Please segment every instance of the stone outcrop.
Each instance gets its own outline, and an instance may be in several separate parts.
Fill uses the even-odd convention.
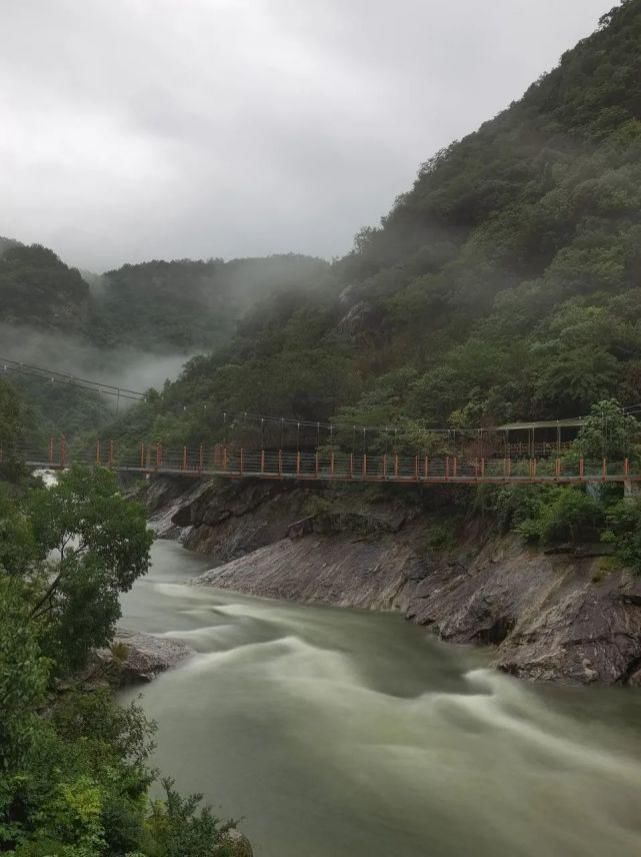
[[[83,679],[88,682],[105,682],[117,688],[137,683],[150,681],[159,674],[175,666],[193,654],[193,650],[181,641],[157,637],[144,633],[118,629],[111,647],[95,651],[89,670]]]
[[[220,853],[222,857],[249,857],[253,857],[253,850],[250,842],[247,837],[235,828],[231,828],[223,834],[221,845],[216,849],[214,853]]]

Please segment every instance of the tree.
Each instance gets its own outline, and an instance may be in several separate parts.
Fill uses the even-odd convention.
[[[8,478],[14,480],[20,473],[19,441],[24,440],[25,432],[29,421],[28,412],[12,384],[0,379],[0,477]]]
[[[604,458],[612,460],[621,460],[630,456],[633,442],[639,437],[641,427],[634,417],[626,413],[618,401],[614,399],[607,399],[594,404],[578,435],[575,446],[584,458]]]
[[[32,529],[35,551],[21,568],[14,557],[8,571],[21,576],[31,593],[30,622],[36,623],[44,651],[55,655],[58,669],[75,669],[83,665],[91,648],[104,646],[111,640],[120,614],[119,594],[128,591],[136,579],[147,572],[153,534],[147,529],[144,507],[127,500],[119,493],[115,475],[103,469],[90,470],[76,467],[62,474],[54,487],[32,490],[23,506]]]

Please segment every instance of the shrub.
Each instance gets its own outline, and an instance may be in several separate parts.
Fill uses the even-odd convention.
[[[580,489],[558,487],[549,490],[541,495],[538,502],[530,510],[530,515],[516,525],[516,531],[529,541],[551,544],[566,541],[572,542],[598,539],[604,522],[604,511],[597,499]]]
[[[636,574],[641,576],[641,503],[638,499],[634,501],[624,500],[607,509],[607,528],[602,534],[603,541],[614,545],[617,559]]]

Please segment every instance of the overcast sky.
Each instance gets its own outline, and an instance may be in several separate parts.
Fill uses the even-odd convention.
[[[263,0],[0,0],[0,234],[51,246],[69,263],[96,270],[151,258],[230,257],[296,251],[329,257],[345,253],[361,225],[377,223],[399,193],[410,187],[419,164],[449,142],[469,132],[518,97],[539,74],[555,66],[562,52],[590,33],[614,0]]]

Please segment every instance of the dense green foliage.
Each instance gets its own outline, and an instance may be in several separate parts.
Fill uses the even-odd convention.
[[[90,323],[93,341],[107,346],[129,344],[148,351],[177,351],[186,354],[224,344],[229,340],[239,319],[258,301],[270,295],[293,287],[305,291],[323,279],[329,264],[319,259],[290,254],[263,258],[233,260],[225,263],[222,259],[159,261],[124,266],[106,273],[96,284]]]
[[[0,245],[0,298],[2,302],[2,321],[55,329],[72,330],[80,328],[88,306],[89,289],[78,271],[65,265],[52,251],[39,245],[26,246],[4,239]]]
[[[51,488],[0,483],[0,794],[0,850],[24,857],[135,857],[210,857],[227,854],[221,837],[226,827],[206,809],[199,809],[200,797],[180,798],[170,781],[164,781],[166,800],[149,802],[147,794],[155,775],[148,762],[154,729],[136,704],[123,708],[115,704],[109,691],[81,689],[73,671],[85,667],[91,648],[108,645],[121,612],[117,596],[147,570],[151,537],[142,507],[121,497],[113,474],[103,471],[70,470]]]
[[[242,323],[232,345],[208,358],[192,360],[180,381],[131,419],[131,428],[165,439],[222,435],[218,414],[250,411],[302,418],[386,425],[404,418],[422,426],[496,425],[513,419],[566,417],[586,413],[596,401],[613,397],[626,404],[641,400],[641,63],[641,0],[629,0],[604,18],[598,31],[564,56],[558,68],[535,83],[518,103],[424,164],[412,189],[401,196],[378,228],[361,231],[352,252],[334,265],[324,288],[306,297],[296,292],[268,301]]]

